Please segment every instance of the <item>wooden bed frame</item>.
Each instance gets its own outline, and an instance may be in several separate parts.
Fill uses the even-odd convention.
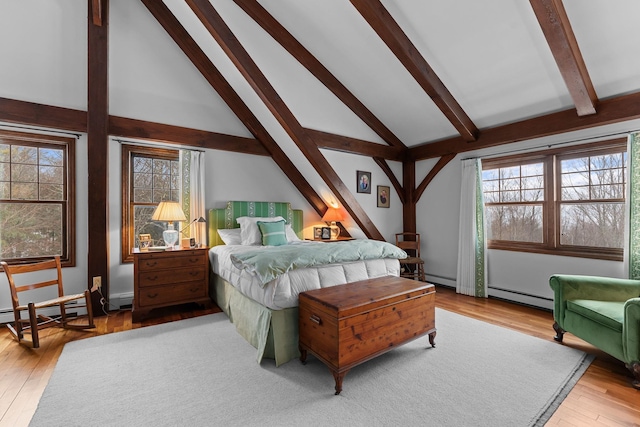
[[[276,367],[299,356],[298,341],[298,307],[281,310],[273,310],[258,303],[242,294],[226,281],[216,274],[210,274],[210,294],[218,306],[226,313],[240,335],[258,350],[257,361],[261,362],[263,358],[275,359]],[[292,210],[289,202],[260,202],[230,201],[225,208],[208,210],[208,239],[210,247],[224,244],[216,230],[221,229],[240,228],[235,219],[242,216],[259,217],[270,217],[281,216],[285,218],[299,238],[302,238],[303,220],[302,210]]]

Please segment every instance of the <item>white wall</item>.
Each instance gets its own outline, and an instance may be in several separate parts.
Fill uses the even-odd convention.
[[[634,121],[513,144],[506,147],[499,147],[460,154],[439,173],[426,190],[418,205],[418,229],[422,234],[424,240],[422,254],[425,259],[428,279],[433,282],[455,287],[457,269],[458,225],[460,207],[461,159],[469,157],[480,157],[495,156],[507,151],[538,149],[567,142],[577,144],[600,139],[595,137],[621,133],[640,128],[640,121]],[[551,309],[553,294],[548,284],[549,277],[554,274],[578,274],[617,277],[626,277],[622,262],[573,257],[556,256],[499,250],[489,250],[487,254],[489,295]]]

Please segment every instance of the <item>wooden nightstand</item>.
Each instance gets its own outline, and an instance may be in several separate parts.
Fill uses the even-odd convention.
[[[211,303],[208,293],[209,266],[208,259],[208,247],[191,249],[181,249],[166,251],[134,252],[134,295],[132,311],[133,322],[140,322],[152,309],[191,302],[195,302],[209,307]]]

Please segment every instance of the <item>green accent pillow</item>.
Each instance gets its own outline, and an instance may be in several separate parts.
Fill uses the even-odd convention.
[[[285,245],[288,243],[285,230],[285,223],[284,219],[279,221],[269,222],[258,221],[257,224],[261,233],[262,237],[262,244],[265,246],[276,246]]]

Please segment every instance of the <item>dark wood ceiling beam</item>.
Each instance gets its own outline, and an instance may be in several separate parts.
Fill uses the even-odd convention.
[[[103,0],[91,0],[92,5],[91,10],[92,16],[92,21],[94,25],[98,26],[102,26],[103,22],[103,13],[104,13],[103,9],[104,5],[102,1]]]
[[[570,132],[632,120],[640,119],[640,92],[599,101],[598,114],[586,116],[577,116],[573,109],[566,110],[493,128],[483,129],[478,140],[471,145],[459,137],[424,144],[410,148],[408,152],[410,159],[419,160],[443,156],[447,154],[463,152],[537,138]]]
[[[388,144],[395,147],[406,148],[393,132],[389,129],[352,93],[310,52],[270,14],[255,0],[233,0],[240,7],[257,23],[268,33],[292,56],[321,82],[365,123],[373,130]]]
[[[390,180],[399,197],[401,203],[405,204],[405,197],[404,190],[401,184],[394,174],[386,160],[378,157],[374,157],[373,159],[378,165]]]
[[[115,116],[109,116],[109,135],[115,136],[156,141],[191,147],[196,147],[265,156],[271,155],[262,144],[255,139],[187,128]]]
[[[561,0],[529,0],[544,34],[548,44],[575,105],[578,115],[582,116],[596,113],[597,96],[584,61],[565,9]]]
[[[108,137],[109,108],[108,83],[109,0],[102,0],[99,4],[102,8],[102,20],[100,26],[95,25],[91,17],[96,13],[93,9],[96,2],[89,0],[88,37],[88,76],[87,149],[88,186],[92,190],[88,192],[87,231],[87,271],[86,286],[90,290],[93,277],[101,277],[103,295],[109,295],[109,210],[108,179],[109,172]],[[94,307],[101,307],[101,295],[93,291],[91,299]],[[100,315],[101,310],[96,309],[95,314]]]
[[[475,141],[478,134],[478,129],[439,78],[415,46],[379,0],[350,0],[353,5],[414,78],[456,129],[465,141]]]
[[[261,142],[277,164],[319,215],[323,214],[328,208],[326,204],[295,166],[243,101],[189,34],[162,1],[150,0],[141,0],[155,18],[200,72],[252,134]]]
[[[208,0],[185,0],[206,28],[236,66],[240,72],[302,152],[350,214],[352,218],[360,227],[367,237],[380,240],[384,240],[381,234],[335,171],[324,157],[312,139],[305,131],[270,83]]]
[[[374,157],[380,157],[389,160],[401,161],[404,159],[406,150],[358,139],[334,134],[321,131],[304,128],[305,132],[311,137],[319,148],[327,149]]]
[[[419,201],[423,193],[427,187],[439,172],[452,160],[456,157],[456,154],[449,154],[440,158],[420,184],[416,189],[414,196],[415,198],[415,202]]]
[[[85,133],[87,130],[87,112],[78,110],[46,105],[0,97],[0,120],[5,122],[39,126]]]

